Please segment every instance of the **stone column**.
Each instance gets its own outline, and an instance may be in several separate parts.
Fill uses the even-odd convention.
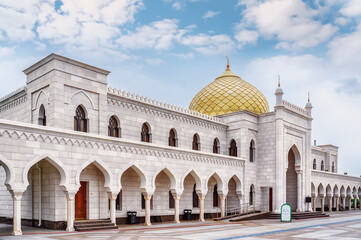
[[[312,208],[313,212],[316,212],[316,196],[312,196]]]
[[[336,211],[339,211],[339,196],[337,195],[335,195],[336,201]]]
[[[175,205],[174,208],[174,222],[176,223],[180,223],[179,216],[180,209],[179,208],[179,202],[181,195],[176,193],[172,193],[174,200]]]
[[[151,206],[150,205],[150,201],[152,197],[152,194],[144,192],[143,191],[143,195],[145,199],[145,221],[144,225],[149,226],[151,226],[150,215]]]
[[[321,196],[321,212],[324,212],[324,201],[325,197],[323,196]]]
[[[332,204],[333,206],[332,201],[332,196],[330,196],[332,195],[328,196],[329,204],[329,210],[327,211],[332,212]]]
[[[110,217],[111,223],[117,224],[116,223],[116,204],[115,202],[117,198],[118,192],[108,192],[108,197],[110,201]]]
[[[74,201],[76,193],[76,191],[65,191],[65,193],[67,201],[67,226],[66,231],[72,232],[73,230],[74,232],[74,220],[75,218],[74,203],[75,205]]]
[[[357,198],[358,197],[354,196],[354,210],[357,210]]]
[[[302,170],[298,170],[296,171],[297,173],[297,207],[296,211],[298,212],[302,211],[302,205],[301,207],[302,203]]]
[[[201,221],[205,221],[204,216],[204,203],[205,195],[201,193],[196,193],[198,194],[199,202],[199,220]]]
[[[361,195],[357,195],[359,196],[360,205],[359,203],[359,208],[361,211]]]
[[[351,211],[351,196],[349,196],[348,199],[348,211]]]
[[[12,235],[22,235],[21,224],[21,199],[24,192],[25,191],[11,191],[12,196],[13,200],[13,230]]]
[[[226,211],[225,207],[225,203],[226,195],[222,194],[220,196],[219,194],[220,200],[220,205],[221,213],[221,217],[225,217],[225,213],[226,215],[225,211]]]
[[[344,195],[343,197],[342,195],[342,206],[345,211],[346,209],[345,200],[346,200]]]
[[[239,212],[242,213],[242,198],[243,194],[240,192],[239,194],[237,191],[237,194],[239,202]]]

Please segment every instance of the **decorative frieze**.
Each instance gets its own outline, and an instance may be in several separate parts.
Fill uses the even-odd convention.
[[[97,140],[91,139],[93,138],[86,139],[82,136],[76,137],[56,136],[48,134],[36,133],[35,131],[29,132],[20,130],[6,129],[0,129],[0,137],[5,138],[13,138],[39,142],[73,146],[75,147],[90,148],[95,149],[128,153],[145,156],[152,156],[175,159],[223,165],[234,166],[240,167],[244,165],[244,159],[232,159],[235,158],[222,155],[216,156],[209,156],[215,154],[211,154],[200,152],[199,154],[189,151],[181,149],[166,149],[168,148],[148,144],[146,146],[141,143],[136,143],[126,142],[122,139],[110,140],[97,138]]]

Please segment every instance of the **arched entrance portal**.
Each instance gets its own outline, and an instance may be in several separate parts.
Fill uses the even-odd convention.
[[[286,174],[286,202],[291,206],[292,210],[292,211],[296,211],[297,208],[298,210],[297,201],[298,192],[297,189],[297,182],[296,163],[296,159],[294,151],[291,148],[288,154],[288,166]]]

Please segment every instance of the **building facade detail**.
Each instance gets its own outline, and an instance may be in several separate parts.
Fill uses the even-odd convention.
[[[338,174],[338,146],[312,144],[312,105],[309,99],[304,109],[283,99],[284,91],[279,85],[276,91],[276,104],[273,111],[269,110],[268,102],[260,91],[237,76],[228,68],[219,79],[231,90],[224,94],[216,83],[206,95],[212,102],[203,101],[200,93],[191,106],[199,112],[183,108],[112,88],[107,85],[107,76],[110,72],[53,53],[23,71],[27,76],[27,85],[0,99],[0,218],[13,221],[13,235],[21,235],[21,224],[74,231],[74,222],[80,219],[107,219],[116,224],[124,224],[128,211],[135,211],[143,224],[151,225],[154,220],[181,222],[184,209],[192,209],[193,217],[202,221],[209,217],[225,216],[230,208],[245,211],[249,208],[279,213],[282,204],[289,203],[294,211],[335,211],[357,207],[353,202],[361,197],[361,178]],[[254,94],[232,97],[231,88],[239,82],[246,91],[254,91]],[[224,114],[211,116],[201,113],[205,108],[210,113],[225,112]],[[306,197],[312,197],[312,204],[305,203]],[[217,111],[212,111],[213,102]]]

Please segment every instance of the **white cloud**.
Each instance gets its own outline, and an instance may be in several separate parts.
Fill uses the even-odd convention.
[[[26,41],[31,39],[35,37],[35,35],[32,29],[34,25],[36,20],[32,14],[30,13],[16,11],[15,9],[4,7],[0,5],[0,40],[6,40],[18,42]]]
[[[15,52],[15,47],[1,47],[0,45],[0,58],[3,57],[7,57],[12,56]]]
[[[191,52],[187,53],[180,53],[176,54],[178,53],[172,54],[172,55],[177,57],[181,59],[188,60],[192,59],[193,57],[194,59],[194,54]]]
[[[276,38],[279,42],[276,47],[279,48],[285,48],[291,50],[297,50],[316,46],[328,40],[337,32],[338,28],[329,23],[327,24],[323,24],[315,18],[319,12],[317,9],[312,9],[306,5],[302,0],[271,0],[269,1],[260,1],[246,2],[242,1],[241,4],[245,4],[246,8],[243,13],[243,19],[238,28],[255,28],[264,38]]]
[[[345,5],[340,11],[344,16],[351,17],[355,17],[361,15],[361,4],[359,0],[349,0]]]
[[[157,50],[168,49],[172,46],[174,41],[180,38],[185,32],[185,30],[178,30],[178,21],[173,19],[163,19],[165,20],[153,22],[149,25],[145,25],[137,28],[135,32],[131,32],[126,35],[121,36],[121,37],[115,41],[123,48],[128,49],[132,49],[153,48]]]
[[[163,60],[162,60],[159,58],[147,58],[146,57],[145,62],[149,65],[155,66],[160,65],[164,63]]]
[[[241,45],[241,46],[248,43],[252,43],[250,44],[256,43],[259,37],[259,33],[256,31],[245,30],[241,30],[237,32],[236,32],[234,37]]]
[[[350,23],[350,19],[343,17],[337,17],[339,18],[335,18],[334,23],[338,25],[343,26],[348,25],[346,24]]]
[[[361,68],[360,70],[361,62],[361,43],[360,45],[361,37],[361,23],[357,29],[353,32],[337,37],[330,42],[329,45],[328,55],[331,63],[334,68],[342,69],[343,78],[352,78],[355,76],[361,80]]]
[[[182,9],[183,8],[183,4],[179,2],[176,2],[172,4],[172,7],[176,10],[178,11]]]
[[[189,35],[182,38],[180,42],[181,44],[192,47],[194,50],[202,54],[207,55],[213,55],[224,54],[224,55],[228,53],[234,49],[234,43],[232,39],[227,35],[222,34],[218,35],[213,35],[200,34],[196,35]]]
[[[206,20],[210,18],[213,18],[221,13],[222,12],[216,11],[212,11],[210,10],[206,12],[202,17],[202,18]]]

